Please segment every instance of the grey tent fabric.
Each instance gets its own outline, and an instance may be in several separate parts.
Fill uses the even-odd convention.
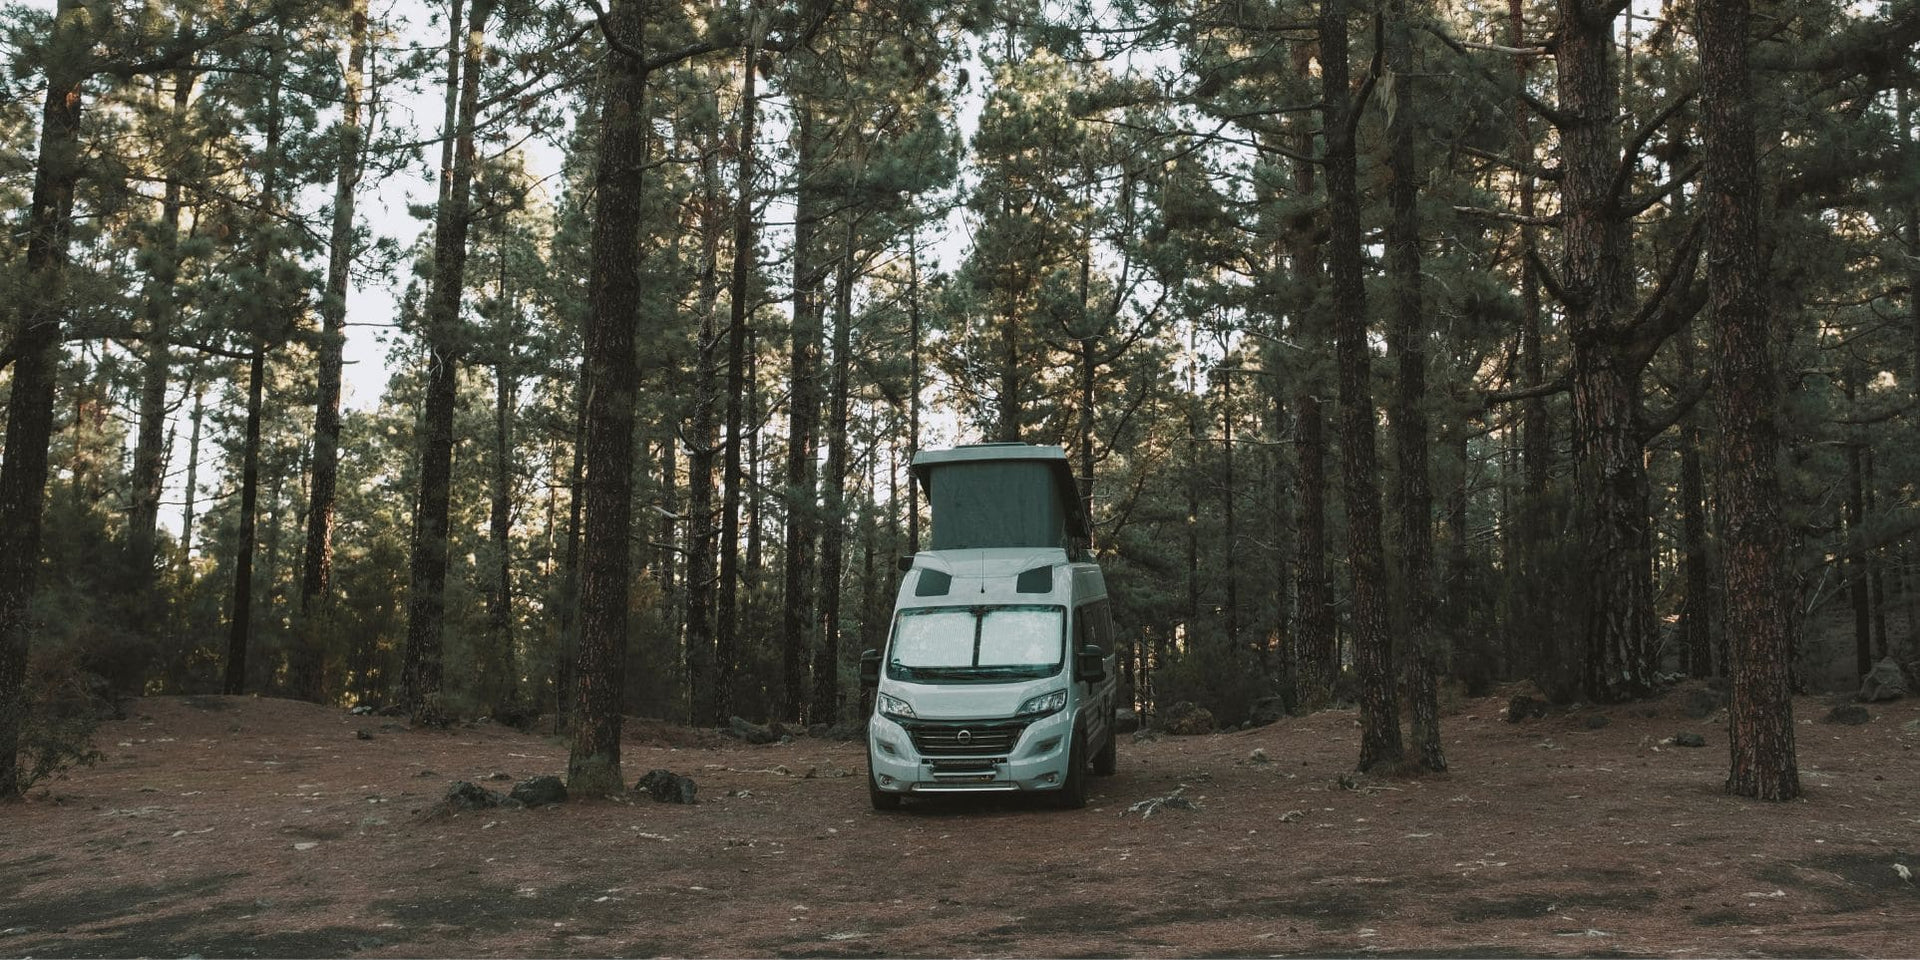
[[[1012,547],[1068,547],[1066,510],[1049,464],[1040,460],[995,460],[940,464],[936,469],[936,478],[928,490],[933,520],[930,549],[943,550]]]

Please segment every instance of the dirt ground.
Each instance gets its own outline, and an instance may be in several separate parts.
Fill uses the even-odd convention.
[[[1805,801],[1772,806],[1724,796],[1725,718],[1687,719],[1682,691],[1659,701],[1506,724],[1502,697],[1466,701],[1444,722],[1453,773],[1424,779],[1348,779],[1358,739],[1355,713],[1331,711],[1245,732],[1122,744],[1119,775],[1095,781],[1089,809],[1066,813],[1011,799],[913,804],[894,814],[869,811],[860,745],[806,740],[758,747],[645,721],[632,723],[624,757],[629,778],[663,767],[698,781],[698,806],[596,801],[541,808],[434,813],[450,781],[562,773],[566,749],[557,739],[488,725],[431,732],[306,704],[248,698],[159,698],[130,702],[127,719],[101,728],[104,761],[0,811],[0,955],[15,956],[1050,956],[1914,956],[1920,949],[1920,889],[1894,866],[1920,866],[1920,701],[1874,705],[1866,726],[1821,724],[1828,704],[1810,697],[1796,702]],[[1162,808],[1146,819],[1127,808],[1181,786],[1198,809]],[[1703,734],[1705,749],[1661,742],[1683,731]]]

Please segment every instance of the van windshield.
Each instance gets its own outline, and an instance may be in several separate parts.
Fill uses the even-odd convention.
[[[1063,667],[1065,646],[1064,608],[1047,605],[985,605],[969,607],[935,607],[902,611],[897,619],[888,659],[888,671],[891,678],[912,681],[944,680],[986,682],[1049,677]]]

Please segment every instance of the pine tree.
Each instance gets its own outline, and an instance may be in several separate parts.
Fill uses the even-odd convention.
[[[1716,335],[1716,377],[1721,386],[1724,477],[1720,501],[1727,541],[1725,567],[1732,682],[1728,792],[1768,800],[1792,800],[1800,794],[1795,755],[1793,714],[1788,676],[1791,651],[1781,573],[1780,485],[1776,476],[1775,383],[1769,332],[1770,318],[1763,298],[1766,248],[1756,196],[1759,192],[1749,62],[1750,10],[1743,0],[1702,0],[1698,8],[1703,85],[1702,124],[1706,154],[1706,210],[1711,314]]]
[[[1329,226],[1328,255],[1331,312],[1336,343],[1340,413],[1341,471],[1348,531],[1356,663],[1360,686],[1362,738],[1358,767],[1362,771],[1399,762],[1403,758],[1390,634],[1385,613],[1386,570],[1381,538],[1380,495],[1376,485],[1375,412],[1372,398],[1365,290],[1363,285],[1359,196],[1355,180],[1357,115],[1376,79],[1371,73],[1358,98],[1350,90],[1347,9],[1345,0],[1322,0],[1319,28]]]

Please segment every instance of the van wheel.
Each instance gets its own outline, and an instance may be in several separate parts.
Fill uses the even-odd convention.
[[[1117,773],[1117,735],[1110,731],[1104,746],[1092,759],[1092,771],[1095,776],[1111,776]]]
[[[1087,802],[1087,759],[1084,734],[1075,733],[1070,748],[1068,767],[1064,784],[1054,795],[1055,806],[1060,809],[1080,809],[1085,807]]]
[[[869,790],[871,807],[876,811],[884,812],[898,810],[901,805],[902,797],[898,794],[886,792],[879,788],[870,766],[869,775]]]

